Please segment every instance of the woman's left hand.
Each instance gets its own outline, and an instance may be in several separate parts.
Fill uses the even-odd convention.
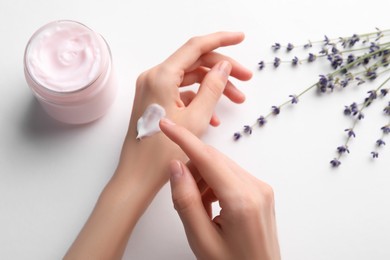
[[[199,137],[205,130],[209,123],[213,126],[219,125],[219,120],[217,116],[213,114],[214,108],[222,93],[232,101],[236,103],[242,103],[245,99],[244,94],[235,87],[228,79],[229,75],[241,80],[249,80],[253,74],[250,71],[231,58],[213,51],[220,47],[238,44],[244,39],[244,34],[231,32],[219,32],[213,34],[192,38],[165,61],[140,75],[137,81],[136,90],[128,136],[130,138],[135,139],[136,133],[136,122],[142,114],[146,107],[154,102],[165,108],[167,116],[179,124],[184,126]],[[194,84],[195,83],[200,83],[200,87],[198,93],[191,91],[180,92],[180,88]]]

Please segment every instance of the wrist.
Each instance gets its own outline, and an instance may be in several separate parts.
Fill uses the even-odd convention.
[[[136,140],[135,136],[128,135],[124,142],[118,166],[115,175],[118,176],[126,182],[133,182],[140,183],[144,189],[160,189],[169,179],[168,165],[171,160],[176,159],[186,161],[187,157],[182,150],[162,133],[161,132],[141,140]]]

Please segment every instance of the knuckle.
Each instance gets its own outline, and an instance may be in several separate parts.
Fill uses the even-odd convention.
[[[160,71],[159,67],[154,67],[140,74],[136,82],[136,89],[139,91],[146,91],[152,93],[156,92],[155,91],[157,87],[158,89],[158,82]]]
[[[151,88],[153,85],[155,74],[154,69],[150,69],[144,72],[139,75],[136,82],[136,86],[137,90],[139,90],[147,88]]]
[[[216,160],[220,160],[221,157],[219,151],[217,150],[212,146],[205,144],[203,147],[203,151],[202,151],[206,156],[210,162],[208,163],[215,163]]]
[[[186,45],[190,46],[191,47],[198,46],[201,37],[199,36],[193,36],[195,37],[191,37],[186,43]]]
[[[263,199],[267,204],[275,202],[274,201],[274,192],[273,188],[269,185],[265,183],[263,183],[260,189],[261,189],[260,191],[262,195]]]
[[[273,188],[269,185],[265,183],[260,183],[260,184],[248,189],[244,189],[233,191],[234,196],[232,205],[232,211],[238,218],[249,219],[259,215],[261,212],[268,211],[272,211],[274,206],[274,193]]]
[[[138,89],[142,88],[143,85],[144,87],[144,83],[147,76],[147,72],[145,71],[146,72],[142,72],[138,77],[136,81],[136,88]]]
[[[210,77],[203,83],[203,87],[207,89],[210,94],[213,98],[219,98],[222,93],[224,88],[224,84],[223,83],[219,78],[214,77]]]
[[[187,41],[185,45],[191,49],[199,54],[199,55],[204,53],[207,52],[208,48],[206,38],[206,36],[194,36]]]
[[[176,195],[172,196],[173,203],[175,210],[179,212],[183,212],[187,211],[192,208],[193,208],[194,205],[196,205],[198,199],[197,198],[195,195],[189,192],[184,193],[186,194],[182,194],[179,196]]]

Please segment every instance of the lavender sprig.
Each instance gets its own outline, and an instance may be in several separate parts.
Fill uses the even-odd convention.
[[[381,134],[380,138],[376,140],[375,144],[375,148],[374,151],[371,152],[371,154],[374,159],[379,157],[379,149],[383,147],[386,143],[384,140],[386,136],[390,134],[390,118],[388,121],[388,124],[382,127],[381,128]]]
[[[291,43],[284,46],[279,43],[275,43],[272,47],[276,53],[285,48],[287,53],[296,48],[302,47],[308,49],[319,43],[322,44],[322,50],[317,54],[310,52],[306,58],[300,59],[296,56],[290,61],[286,61],[276,57],[272,63],[276,69],[283,63],[289,63],[295,66],[304,63],[311,63],[321,58],[326,58],[329,62],[331,67],[334,71],[320,75],[319,80],[304,90],[297,94],[289,95],[289,99],[279,105],[272,106],[270,112],[259,117],[254,124],[244,126],[244,130],[234,133],[234,139],[237,140],[244,134],[251,135],[256,124],[261,127],[265,125],[270,117],[279,115],[282,109],[289,104],[297,104],[301,97],[311,90],[317,89],[319,93],[332,93],[336,87],[342,89],[352,84],[358,86],[363,84],[368,80],[373,81],[382,74],[388,73],[390,69],[385,69],[390,64],[390,42],[380,43],[380,40],[390,36],[390,30],[381,31],[379,29],[375,32],[359,35],[355,34],[350,37],[340,37],[336,39],[329,39],[326,35],[324,40],[295,46]],[[338,167],[341,163],[340,159],[342,155],[349,153],[349,145],[351,138],[356,138],[355,128],[356,124],[364,118],[364,110],[380,96],[386,96],[390,88],[384,88],[385,84],[390,80],[390,76],[375,90],[368,91],[368,95],[360,105],[354,103],[349,106],[345,106],[344,114],[355,117],[352,127],[345,130],[348,135],[345,143],[337,148],[338,155],[330,162],[333,167]],[[382,137],[376,141],[378,147],[383,147],[385,144]],[[259,62],[259,69],[264,69],[267,63],[263,61]],[[390,114],[390,104],[383,109],[386,114]],[[349,72],[363,66],[364,70],[354,73]],[[378,158],[378,151],[373,151],[372,156]],[[389,129],[388,125],[383,128],[384,133]],[[363,47],[355,47],[360,41]],[[343,56],[349,54],[346,58]]]
[[[363,110],[367,108],[373,101],[377,99],[377,94],[390,79],[390,77],[388,77],[376,90],[372,90],[368,91],[369,96],[364,99],[364,103],[362,104],[360,109],[358,109],[358,105],[355,103],[348,107],[344,110],[344,114],[348,116],[355,116],[355,118],[352,127],[345,130],[348,134],[347,138],[345,142],[341,147],[348,147],[349,143],[350,143],[351,139],[356,137],[355,130],[355,128],[358,122],[364,118]],[[338,154],[338,156],[334,159],[336,159],[340,162],[337,166],[333,163],[333,159],[331,162],[332,167],[337,167],[341,164],[340,159],[343,153],[340,153],[340,147],[337,148]],[[374,158],[378,158],[378,153],[379,152],[375,151],[371,153],[373,157]],[[348,152],[349,154],[349,149]]]

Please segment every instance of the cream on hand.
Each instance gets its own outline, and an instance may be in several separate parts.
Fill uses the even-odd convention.
[[[147,137],[157,133],[161,131],[159,126],[159,122],[166,114],[165,109],[159,105],[157,104],[150,104],[146,109],[143,114],[139,119],[137,122],[137,134],[138,132],[137,139],[139,140],[145,137]]]

